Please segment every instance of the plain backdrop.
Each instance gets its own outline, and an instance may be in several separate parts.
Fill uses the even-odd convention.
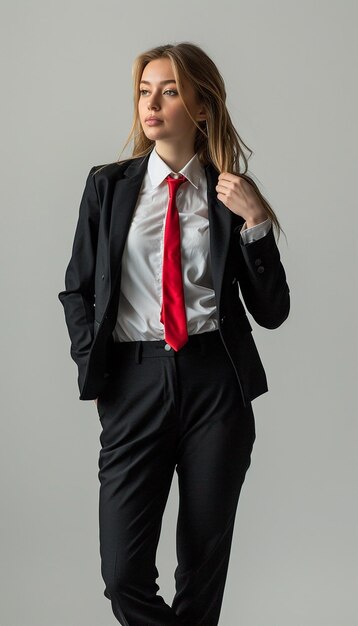
[[[254,337],[268,376],[269,392],[253,400],[257,435],[250,467],[240,496],[220,626],[357,626],[357,409],[357,216],[357,4],[352,1],[287,0],[144,2],[76,0],[1,1],[2,88],[1,107],[1,434],[0,438],[1,530],[0,624],[9,626],[109,626],[116,623],[101,579],[98,536],[98,464],[100,424],[94,401],[78,401],[77,369],[69,354],[69,340],[58,292],[62,290],[85,180],[91,167],[118,159],[132,122],[131,64],[138,53],[159,44],[191,41],[201,46],[214,59],[226,82],[229,112],[241,136],[254,152],[248,167],[278,215],[288,240],[282,234],[278,243],[291,292],[291,315],[277,330],[263,329],[252,320]],[[161,594],[170,603],[174,593],[175,535],[178,495],[175,473],[158,549]]]

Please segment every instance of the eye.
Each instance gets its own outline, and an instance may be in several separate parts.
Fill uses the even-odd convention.
[[[170,92],[175,95],[179,94],[178,93],[176,90],[172,90],[171,89],[167,90],[163,93],[167,93]]]
[[[142,89],[139,91],[140,95],[143,95],[144,92],[148,92],[146,91],[148,90]]]

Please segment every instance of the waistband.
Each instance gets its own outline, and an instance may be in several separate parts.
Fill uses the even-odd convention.
[[[199,351],[204,355],[210,350],[222,344],[219,330],[217,330],[191,335],[190,334],[186,344],[177,352],[163,340],[146,341],[142,340],[138,341],[130,341],[126,342],[122,341],[113,343],[112,348],[112,353],[114,357],[121,355],[132,357],[139,363],[142,358],[165,357],[173,358],[176,356],[180,356]]]

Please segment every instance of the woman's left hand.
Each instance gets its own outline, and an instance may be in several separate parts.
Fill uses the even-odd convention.
[[[218,184],[216,185],[217,197],[221,201],[234,213],[241,216],[246,222],[248,228],[265,221],[269,217],[264,207],[254,189],[243,177],[226,172],[221,172],[218,178]]]

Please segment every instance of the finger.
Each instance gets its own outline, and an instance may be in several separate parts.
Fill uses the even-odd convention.
[[[216,191],[218,192],[225,193],[228,189],[227,187],[221,184],[218,184],[216,187]]]
[[[226,195],[221,193],[220,192],[217,196],[218,200],[219,200],[225,204],[228,202],[228,199]]]
[[[222,183],[222,181],[234,182],[236,180],[237,176],[228,172],[223,172],[219,174],[219,179]]]
[[[216,186],[216,190],[221,192],[226,193],[233,189],[233,184],[228,181],[220,181]]]
[[[233,179],[221,179],[218,181],[218,185],[222,186],[222,188],[229,190],[235,191],[239,189],[239,181],[238,177],[234,177]]]

